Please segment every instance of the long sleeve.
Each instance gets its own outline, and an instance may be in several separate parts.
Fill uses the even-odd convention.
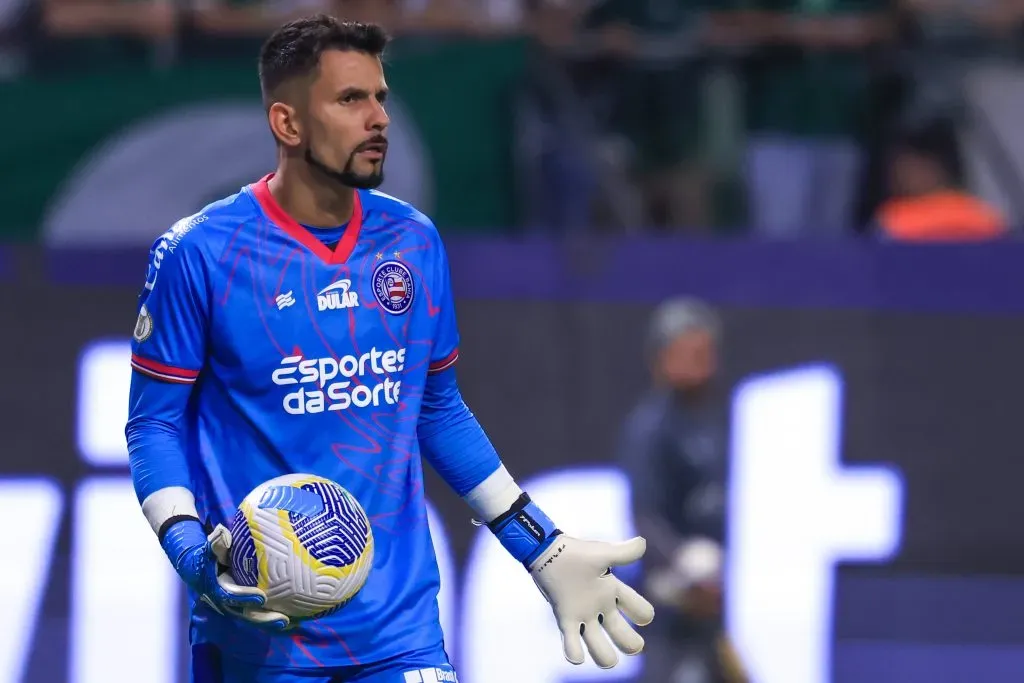
[[[421,451],[430,464],[458,495],[465,497],[503,467],[495,450],[479,423],[462,398],[456,380],[456,365],[459,355],[459,334],[447,255],[439,235],[435,245],[437,254],[430,280],[430,293],[437,309],[433,334],[429,371],[425,386],[417,428]],[[505,511],[507,507],[494,512],[494,516]],[[474,506],[475,499],[466,499]]]
[[[463,400],[458,388],[454,367],[442,372],[430,375],[426,384],[418,426],[418,435],[423,455],[438,473],[459,496],[465,496],[501,467],[501,462],[493,446],[475,417]]]
[[[144,286],[140,295],[138,318],[132,341],[132,375],[126,433],[133,484],[144,514],[171,558],[176,564],[181,550],[205,539],[196,508],[182,432],[191,393],[205,359],[209,305],[201,252],[195,244],[172,228],[154,243]]]
[[[516,483],[501,461],[486,434],[461,397],[456,381],[455,365],[459,356],[459,340],[449,268],[443,245],[438,238],[436,245],[438,252],[431,284],[431,289],[437,310],[430,363],[417,429],[421,451],[437,472],[492,530],[503,545],[516,559],[527,565],[542,553],[559,533],[552,522]]]
[[[133,372],[129,403],[129,418],[126,428],[131,472],[135,491],[140,503],[156,492],[167,487],[190,487],[190,478],[186,456],[183,447],[181,430],[192,386],[159,381],[139,372]]]

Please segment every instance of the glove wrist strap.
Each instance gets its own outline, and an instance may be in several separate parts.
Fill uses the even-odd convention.
[[[550,545],[556,536],[562,533],[548,516],[532,501],[527,493],[523,493],[510,509],[492,521],[488,525],[499,541],[514,558],[528,568]]]
[[[191,551],[198,547],[202,547],[206,542],[207,536],[200,521],[196,518],[191,516],[183,516],[179,518],[170,520],[165,529],[161,529],[160,544],[177,572],[181,575],[184,569],[183,565],[186,561]]]

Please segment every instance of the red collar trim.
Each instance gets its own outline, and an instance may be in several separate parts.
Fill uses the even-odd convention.
[[[340,264],[345,262],[354,250],[362,227],[363,213],[359,192],[353,189],[353,212],[342,238],[332,251],[311,232],[288,215],[275,199],[269,189],[268,182],[275,174],[271,173],[249,186],[255,198],[268,218],[284,231],[311,251],[327,264]]]

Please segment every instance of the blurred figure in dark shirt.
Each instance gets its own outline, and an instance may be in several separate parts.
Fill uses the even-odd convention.
[[[648,539],[644,570],[646,592],[656,604],[659,618],[646,630],[645,665],[641,680],[647,683],[739,683],[746,679],[722,633],[722,570],[726,530],[727,424],[715,390],[721,325],[717,314],[707,305],[694,299],[674,299],[661,304],[652,317],[646,348],[653,386],[628,417],[620,448],[620,461],[630,479],[632,507],[637,531]]]

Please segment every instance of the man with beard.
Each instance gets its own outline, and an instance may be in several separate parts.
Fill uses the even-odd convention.
[[[645,591],[658,605],[659,619],[648,631],[643,681],[651,683],[740,683],[746,679],[722,630],[722,571],[726,529],[727,427],[715,382],[721,325],[715,312],[703,302],[683,297],[662,303],[653,314],[645,349],[652,380],[651,388],[627,419],[620,449],[620,462],[630,478],[633,514],[637,530],[649,540],[650,550],[644,564]]]
[[[285,24],[262,46],[260,78],[270,129],[278,144],[278,170],[178,223],[154,242],[133,336],[130,411],[127,434],[134,486],[144,514],[191,596],[191,677],[194,683],[422,683],[457,680],[443,645],[437,600],[439,575],[427,522],[421,453],[528,571],[553,609],[567,660],[580,665],[586,649],[599,667],[613,667],[619,655],[640,653],[644,641],[633,627],[653,620],[653,606],[612,574],[609,568],[637,561],[646,549],[642,537],[622,543],[589,542],[565,536],[514,481],[461,396],[455,378],[459,341],[445,249],[432,222],[410,205],[372,189],[382,182],[387,143],[386,83],[380,59],[388,40],[381,27],[318,16]],[[342,608],[302,622],[266,608],[266,596],[252,576],[233,576],[225,565],[232,541],[226,525],[248,492],[272,478],[293,473],[314,474],[340,483],[359,501],[372,522],[374,562],[364,587]],[[339,562],[335,543],[303,547],[323,563]]]

